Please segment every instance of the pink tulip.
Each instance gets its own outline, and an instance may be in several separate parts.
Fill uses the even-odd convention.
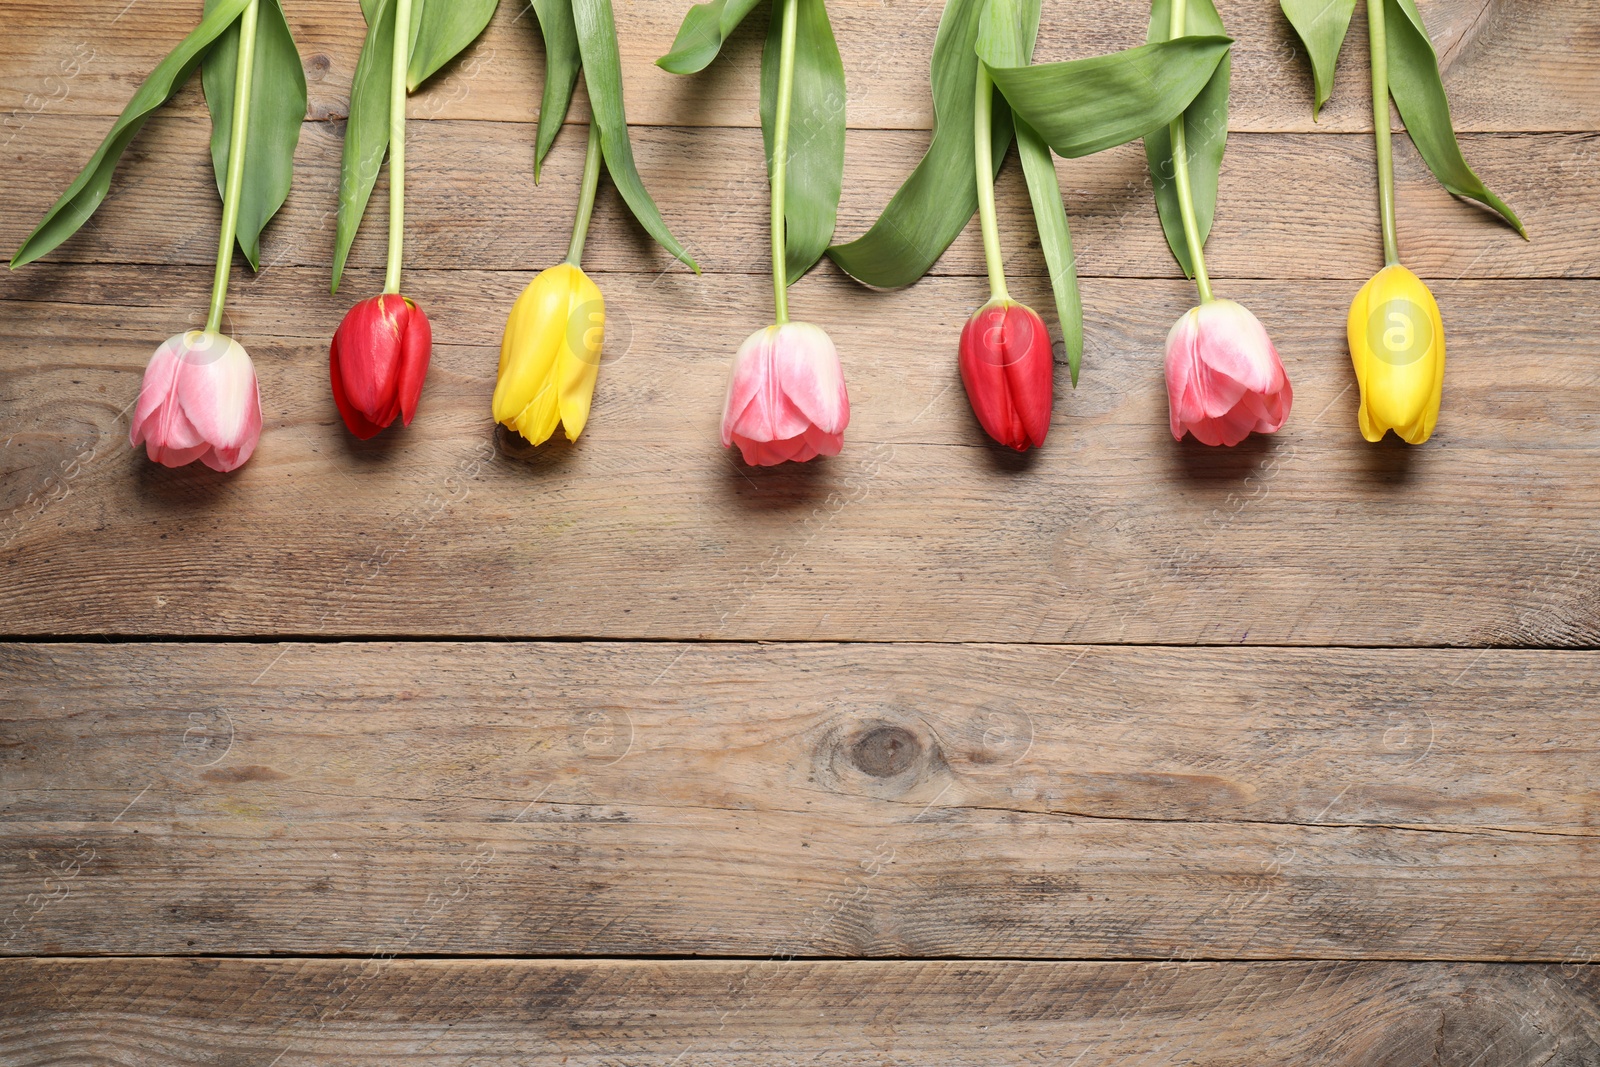
[[[1187,431],[1204,444],[1234,446],[1252,432],[1274,433],[1283,425],[1292,404],[1292,389],[1278,355],[1264,327],[1249,310],[1231,300],[1213,300],[1190,310],[1174,325],[1167,338],[1166,379],[1169,396],[1171,433],[1179,441]]]
[[[147,367],[131,424],[130,441],[135,448],[143,442],[150,460],[174,468],[199,460],[216,471],[229,472],[245,463],[256,448],[262,425],[258,386],[253,364],[243,346],[224,334],[190,331],[173,337],[159,347]]]
[[[737,444],[746,463],[755,466],[775,465],[787,461],[805,462],[819,455],[838,455],[849,416],[849,403],[837,350],[828,335],[816,326],[798,321],[761,329],[746,338],[735,358],[722,424],[723,446]]]

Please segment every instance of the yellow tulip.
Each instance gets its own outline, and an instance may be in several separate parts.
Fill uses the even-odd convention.
[[[493,405],[493,417],[537,446],[550,438],[559,423],[564,426],[568,441],[576,441],[588,420],[603,342],[604,302],[598,287],[580,268],[564,262],[539,274],[524,290],[513,306],[504,333]]]
[[[1398,263],[1386,267],[1361,288],[1351,307],[1348,320],[1348,341],[1361,394],[1359,423],[1362,434],[1369,442],[1379,442],[1390,428],[1411,445],[1426,442],[1434,430],[1440,408],[1445,364],[1445,335],[1437,302],[1421,279]]]

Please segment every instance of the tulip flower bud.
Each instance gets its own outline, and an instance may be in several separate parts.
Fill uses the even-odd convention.
[[[722,422],[722,441],[725,447],[737,444],[746,463],[755,466],[774,465],[787,461],[805,462],[819,455],[838,455],[849,416],[849,403],[837,350],[828,335],[816,326],[801,322],[791,322],[758,330],[747,338],[736,354]]]
[[[493,404],[493,417],[535,445],[544,443],[561,424],[569,441],[576,441],[588,420],[602,350],[604,323],[604,301],[598,288],[580,268],[564,262],[540,273],[523,291],[513,306],[504,332]]]
[[[360,439],[370,439],[401,415],[406,426],[413,420],[431,355],[431,327],[425,314],[414,302],[397,294],[385,294],[362,301],[351,308],[334,334],[330,348],[330,371],[335,402],[349,430]]]
[[[1044,444],[1049,427],[1053,402],[1054,361],[1048,329],[1040,316],[1029,307],[1001,297],[981,307],[969,319],[962,332],[959,347],[959,369],[971,406],[981,425],[994,440],[1019,452]]]
[[[1424,283],[1408,269],[1397,264],[1386,267],[1364,285],[1353,302],[1348,319],[1348,341],[1360,392],[1359,427],[1366,440],[1377,443],[1390,428],[1409,444],[1422,444],[1432,435],[1440,409],[1445,361],[1445,341],[1442,321],[1436,301]]]
[[[1292,388],[1278,355],[1264,327],[1250,311],[1232,300],[1212,300],[1188,311],[1173,327],[1167,339],[1166,364],[1170,428],[1175,439],[1181,441],[1187,431],[1204,444],[1234,446],[1252,432],[1274,433],[1283,425],[1292,405]]]
[[[158,348],[147,367],[131,423],[130,442],[136,448],[143,442],[150,460],[173,468],[199,460],[216,471],[229,472],[244,464],[256,449],[262,425],[258,387],[253,364],[244,347],[225,335],[194,330],[170,338]]]

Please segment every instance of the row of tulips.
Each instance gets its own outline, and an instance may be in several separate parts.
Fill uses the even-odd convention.
[[[721,435],[752,466],[807,460],[840,452],[851,410],[838,351],[823,328],[789,318],[788,288],[825,255],[858,281],[883,288],[915,283],[976,214],[980,221],[991,292],[960,333],[959,372],[978,422],[995,441],[1019,451],[1044,444],[1052,417],[1056,350],[1043,317],[1010,297],[1000,254],[994,180],[1014,140],[1047,264],[1070,377],[1076,386],[1084,343],[1070,229],[1053,162],[1143,139],[1164,233],[1201,299],[1168,333],[1165,368],[1172,436],[1225,447],[1285,425],[1294,392],[1266,329],[1245,307],[1214,295],[1204,259],[1226,139],[1232,44],[1210,0],[1153,0],[1147,44],[1108,55],[1062,63],[1032,63],[1041,0],[948,0],[934,46],[931,87],[937,121],[929,151],[864,236],[831,246],[843,174],[845,74],[823,0],[775,0],[763,55],[760,106],[770,182],[774,323],[750,334],[734,358]],[[202,21],[147,78],[87,166],[14,256],[14,268],[48,253],[77,231],[105,196],[118,159],[147,116],[172,96],[199,64],[213,121],[212,151],[223,208],[211,305],[205,328],[168,339],[150,360],[129,435],[157,463],[235,470],[255,451],[262,423],[254,366],[242,346],[220,331],[235,243],[256,268],[261,230],[285,200],[306,100],[303,71],[278,0],[208,0]],[[588,421],[604,335],[604,297],[580,265],[602,169],[649,234],[698,274],[697,265],[663,220],[634,166],[623,101],[619,52],[610,0],[533,0],[548,60],[534,153],[535,177],[567,114],[578,77],[584,77],[592,111],[579,201],[566,260],[538,274],[514,304],[506,324],[492,406],[494,419],[537,445],[562,428],[575,441]],[[354,77],[342,162],[332,285],[335,291],[384,159],[389,171],[388,259],[383,293],[354,304],[331,339],[332,397],[349,431],[363,440],[415,417],[432,350],[431,324],[419,304],[401,293],[404,237],[406,98],[483,32],[499,0],[360,0],[368,29]],[[1359,430],[1374,442],[1391,430],[1416,445],[1434,432],[1442,394],[1445,334],[1436,302],[1420,279],[1400,265],[1395,223],[1389,103],[1393,98],[1424,160],[1450,192],[1484,202],[1522,233],[1518,217],[1476,177],[1459,152],[1433,49],[1413,0],[1367,0],[1385,268],[1359,291],[1350,311],[1348,341],[1360,391]],[[709,0],[690,9],[662,68],[685,76],[705,69],[758,0]],[[1280,0],[1310,56],[1319,110],[1357,0]]]

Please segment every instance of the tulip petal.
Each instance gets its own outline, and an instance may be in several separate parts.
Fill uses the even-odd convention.
[[[253,365],[244,348],[232,339],[218,336],[212,344],[221,347],[221,352],[199,355],[199,348],[192,348],[177,379],[176,399],[200,436],[213,446],[235,452],[247,447],[252,451],[261,431],[261,416],[257,381]]]
[[[407,312],[402,321],[402,330],[400,339],[397,394],[403,425],[409,426],[415,415],[431,357],[431,324],[422,309],[409,299],[402,298]]]
[[[538,423],[537,418],[529,422],[527,410],[542,394],[549,393],[570,299],[563,265],[542,272],[520,294],[509,315],[502,342],[500,363],[492,405],[494,419],[508,426],[519,422]],[[536,444],[549,437],[547,432],[542,439],[528,439]]]
[[[130,444],[136,447],[148,438],[160,439],[157,417],[173,393],[179,364],[177,353],[182,344],[184,335],[180,334],[159,346],[145,370],[140,393],[130,424]]]
[[[780,327],[773,348],[773,364],[784,394],[807,424],[831,433],[841,432],[849,420],[849,404],[837,349],[829,336],[820,328],[805,322],[791,322]]]
[[[1282,374],[1281,363],[1269,336],[1260,321],[1246,308],[1232,300],[1215,300],[1199,306],[1197,338],[1203,339],[1203,346],[1199,351],[1205,365],[1239,383],[1242,388],[1257,392],[1272,391],[1277,387]]]
[[[595,284],[579,271],[580,282],[573,291],[557,368],[556,379],[559,395],[560,418],[569,441],[576,441],[588,421],[603,348],[605,310],[603,298]]]
[[[365,414],[353,406],[346,396],[336,356],[330,360],[331,381],[334,400],[344,422],[351,433],[359,439],[366,440],[376,436],[385,427],[368,419]]]

